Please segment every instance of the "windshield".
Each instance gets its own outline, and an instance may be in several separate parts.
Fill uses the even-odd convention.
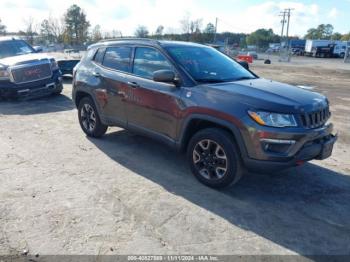
[[[235,61],[211,47],[183,46],[171,46],[165,48],[173,59],[178,63],[198,82],[208,83],[237,81],[247,79],[252,79],[257,78]]]
[[[22,40],[12,40],[8,41],[1,41],[0,44],[0,59],[8,57],[26,54],[35,52],[33,48],[24,41]]]

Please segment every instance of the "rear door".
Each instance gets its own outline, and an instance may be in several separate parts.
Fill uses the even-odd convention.
[[[132,74],[128,76],[128,80],[129,88],[127,102],[127,109],[128,127],[141,129],[152,134],[162,136],[163,138],[172,140],[176,139],[176,131],[178,119],[180,112],[180,108],[181,88],[177,87],[172,83],[161,83],[153,81],[153,72],[160,70],[175,70],[171,63],[161,51],[152,47],[136,47],[134,51],[134,57],[133,61]]]
[[[102,63],[101,70],[97,71],[96,77],[100,77],[103,84],[103,91],[106,94],[101,96],[105,96],[104,107],[103,106],[104,113],[108,119],[108,122],[112,123],[117,125],[126,126],[127,120],[126,114],[125,103],[126,91],[128,90],[127,79],[127,74],[130,73],[131,67],[131,52],[132,48],[127,46],[116,46],[112,47],[107,47],[104,56]]]

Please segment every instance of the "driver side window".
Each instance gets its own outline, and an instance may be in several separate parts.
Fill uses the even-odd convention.
[[[155,71],[162,70],[174,70],[173,67],[165,57],[158,51],[156,49],[144,47],[139,47],[141,48],[136,48],[134,61],[133,68],[133,74],[134,74],[141,77],[149,79],[153,79],[153,74]]]

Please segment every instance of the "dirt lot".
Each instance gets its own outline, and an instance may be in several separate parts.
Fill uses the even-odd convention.
[[[339,62],[332,61],[327,69],[327,60],[313,61],[320,67],[304,66],[299,60],[289,65],[274,62],[270,65],[264,65],[260,60],[252,66],[253,71],[263,77],[299,85],[311,86],[328,96],[332,104],[333,119],[340,136],[333,157],[321,163],[316,161],[299,168],[274,174],[247,174],[237,186],[220,192],[206,188],[194,179],[181,156],[171,151],[166,147],[153,141],[113,127],[102,140],[88,139],[81,131],[77,121],[76,111],[71,100],[71,85],[66,81],[64,95],[26,102],[0,102],[0,254],[18,254],[24,249],[28,249],[30,254],[176,254],[180,253],[203,254],[350,254],[350,149],[350,71]],[[338,63],[335,68],[332,63]]]

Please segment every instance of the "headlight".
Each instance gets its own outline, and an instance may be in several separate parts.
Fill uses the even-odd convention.
[[[58,70],[59,68],[57,61],[54,59],[49,60],[51,61],[51,67],[52,71]]]
[[[6,69],[0,69],[0,80],[6,80],[10,78],[10,74],[8,70]]]
[[[293,115],[289,114],[283,114],[267,112],[257,111],[248,111],[248,113],[252,119],[256,121],[259,124],[264,126],[279,127],[296,127],[297,125],[296,121]]]

